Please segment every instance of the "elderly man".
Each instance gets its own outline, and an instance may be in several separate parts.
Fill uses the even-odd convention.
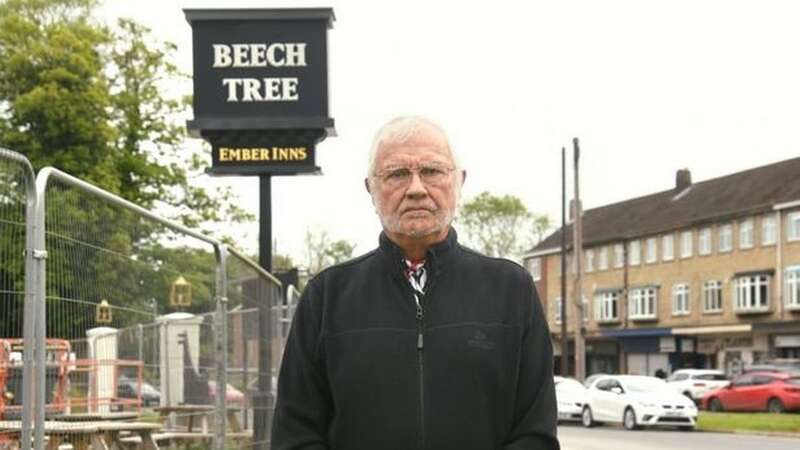
[[[524,449],[551,450],[560,448],[556,436],[556,407],[552,373],[552,349],[547,325],[531,277],[514,262],[486,257],[461,246],[451,225],[465,177],[441,127],[421,117],[403,117],[387,123],[375,137],[365,184],[383,226],[377,250],[324,271],[306,285],[296,313],[281,365],[271,447],[276,450],[302,449],[363,450],[457,449],[462,450]]]

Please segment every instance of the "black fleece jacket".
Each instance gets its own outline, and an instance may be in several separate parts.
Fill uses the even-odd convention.
[[[272,449],[387,450],[471,450],[559,450],[556,434],[556,405],[552,372],[552,349],[548,327],[531,278],[521,266],[509,261],[485,257],[458,244],[455,231],[451,229],[447,239],[428,251],[428,278],[420,312],[416,307],[410,283],[403,277],[402,251],[381,233],[379,249],[351,261],[329,268],[309,282],[299,302],[281,365],[272,435]]]

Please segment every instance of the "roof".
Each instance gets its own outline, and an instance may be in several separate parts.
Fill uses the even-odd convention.
[[[582,216],[584,246],[597,245],[610,242],[644,237],[678,229],[728,220],[747,215],[771,210],[774,205],[800,200],[800,157],[692,184],[682,192],[672,189],[586,210]],[[561,232],[559,228],[532,249],[528,253],[560,248]],[[565,226],[568,241],[572,241],[572,224]]]

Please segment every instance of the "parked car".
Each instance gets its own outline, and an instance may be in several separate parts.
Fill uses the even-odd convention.
[[[572,378],[568,378],[555,376],[554,379],[557,403],[558,421],[580,421],[583,406],[585,402],[586,388],[583,384]]]
[[[744,366],[743,373],[758,372],[777,372],[800,373],[800,359],[773,359],[761,363]]]
[[[767,411],[775,413],[779,413],[787,411],[800,410],[800,373],[772,372],[751,372],[736,377],[729,386],[706,393],[702,398],[702,407],[711,411]]]
[[[584,426],[591,427],[596,423],[611,422],[622,423],[626,429],[633,430],[643,426],[676,426],[683,430],[691,430],[695,428],[697,419],[697,409],[694,403],[684,396],[673,391],[664,380],[654,377],[634,375],[611,375],[597,378],[586,392],[586,402],[582,411],[582,422]]]
[[[589,375],[584,381],[583,383],[586,388],[589,388],[592,384],[595,381],[599,378],[604,376],[608,376],[610,374],[602,373],[597,373],[595,374]]]
[[[239,390],[234,387],[230,384],[226,384],[226,391],[225,400],[227,404],[236,403],[240,404],[244,402],[245,397],[243,393]],[[212,401],[216,398],[216,382],[209,380],[208,382],[209,396]]]
[[[120,376],[117,381],[117,395],[119,398],[132,399],[136,399],[139,386],[137,379]],[[141,383],[141,394],[143,406],[158,406],[160,403],[160,392],[152,385],[143,381]]]
[[[722,371],[709,369],[678,369],[667,380],[667,385],[678,393],[684,395],[697,403],[705,393],[727,386],[730,382],[729,378]]]

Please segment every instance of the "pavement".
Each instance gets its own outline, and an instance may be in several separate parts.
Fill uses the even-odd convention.
[[[733,433],[693,431],[688,432],[670,429],[655,429],[628,431],[621,428],[607,425],[588,429],[578,425],[560,425],[558,431],[562,450],[730,450],[800,450],[800,435],[795,434]]]

